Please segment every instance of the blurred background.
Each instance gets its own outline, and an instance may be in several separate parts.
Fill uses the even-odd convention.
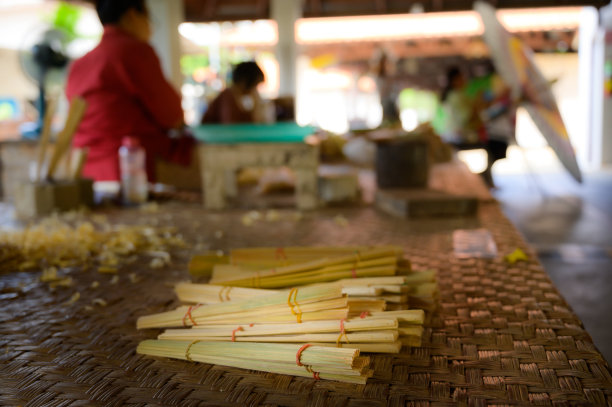
[[[248,59],[255,59],[265,72],[266,80],[258,89],[268,104],[270,120],[294,119],[301,125],[309,124],[346,138],[356,131],[384,126],[384,103],[392,103],[397,108],[403,129],[410,130],[425,122],[431,122],[435,130],[441,121],[440,92],[444,85],[445,72],[449,66],[459,66],[473,78],[480,76],[479,70],[488,58],[487,48],[481,38],[482,24],[468,1],[435,0],[422,2],[314,0],[308,1],[192,1],[175,2],[149,0],[155,32],[153,44],[161,57],[165,72],[181,90],[187,124],[197,124],[211,99],[225,87],[232,64]],[[612,162],[611,129],[603,124],[609,101],[606,78],[611,77],[612,65],[605,59],[606,23],[596,10],[604,2],[574,2],[575,6],[555,7],[554,1],[508,1],[500,5],[499,17],[505,26],[535,51],[535,62],[550,82],[581,167],[585,171],[596,170]],[[31,48],[50,34],[68,60],[62,67],[50,69],[43,80],[46,95],[61,96],[65,77],[70,61],[84,54],[96,44],[103,30],[89,2],[41,0],[2,0],[0,9],[0,139],[19,138],[37,119],[36,103],[40,88],[40,75],[31,61]],[[496,173],[522,172],[528,167],[538,171],[559,169],[559,163],[525,112],[518,110],[516,140],[521,147],[511,146],[507,159],[495,163]],[[460,151],[459,156],[477,173],[486,165],[486,157],[481,150]],[[66,108],[63,102],[55,122],[62,123]]]

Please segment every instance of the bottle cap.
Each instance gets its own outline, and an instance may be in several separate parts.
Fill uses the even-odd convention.
[[[140,142],[139,139],[133,136],[124,136],[122,140],[122,146],[125,146],[129,148],[135,147],[139,147],[140,146]]]

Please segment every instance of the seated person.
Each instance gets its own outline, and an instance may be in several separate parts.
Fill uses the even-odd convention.
[[[506,152],[508,145],[508,139],[512,130],[509,126],[501,126],[508,121],[507,113],[511,107],[505,92],[498,98],[483,92],[470,96],[466,90],[467,82],[460,70],[453,66],[447,73],[447,85],[442,96],[442,107],[445,117],[445,128],[441,135],[445,141],[459,149],[465,149],[484,148],[487,152],[488,159],[486,169],[481,174],[487,184],[493,188],[494,184],[491,173],[491,168],[495,161],[506,157]]]
[[[82,174],[97,181],[115,181],[120,179],[118,151],[124,136],[133,136],[139,139],[146,152],[146,164],[149,182],[156,180],[155,168],[156,160],[161,159],[186,165],[190,164],[194,140],[190,137],[170,138],[168,132],[172,129],[179,129],[183,123],[183,114],[180,95],[164,77],[157,55],[148,42],[152,32],[145,0],[99,0],[96,6],[97,12],[104,29],[101,41],[92,51],[72,63],[67,79],[66,94],[69,100],[76,96],[84,98],[87,103],[87,109],[74,137],[73,146],[79,148],[88,148],[89,153]]]
[[[224,90],[211,102],[202,119],[202,124],[211,124],[250,123],[263,122],[262,106],[261,99],[256,89],[258,84],[264,81],[264,76],[263,72],[257,64],[252,61],[239,63],[232,72],[232,85]]]

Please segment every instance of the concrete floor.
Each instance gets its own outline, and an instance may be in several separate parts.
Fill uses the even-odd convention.
[[[494,178],[497,188],[493,192],[502,205],[503,210],[538,253],[540,259],[551,278],[563,296],[583,322],[598,348],[610,363],[612,359],[612,169],[586,174],[583,185],[575,183],[566,173],[508,174],[497,174],[494,167]]]

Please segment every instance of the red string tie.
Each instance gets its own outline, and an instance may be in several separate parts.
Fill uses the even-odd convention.
[[[282,259],[287,260],[287,258],[286,254],[284,250],[284,248],[280,247],[276,249],[276,254],[275,252],[276,259]]]
[[[236,337],[235,336],[237,331],[242,331],[244,330],[243,327],[240,326],[232,331],[232,336],[231,341],[234,342],[236,341]]]
[[[350,343],[348,339],[347,335],[345,331],[344,323],[344,319],[343,318],[340,322],[340,333],[336,341],[337,347],[341,347],[340,343],[342,336],[344,336],[346,341],[346,343]]]
[[[296,362],[297,366],[304,366],[301,362],[301,355],[304,350],[311,346],[311,344],[306,344],[299,348],[298,352],[297,350],[296,358]]]
[[[363,319],[370,315],[371,314],[367,311],[364,311],[360,314],[360,318]]]
[[[189,306],[187,311],[185,315],[183,316],[182,321],[184,327],[188,326],[187,325],[187,321],[186,323],[187,317],[191,322],[194,327],[195,326],[197,325],[196,321],[193,319],[192,315],[192,311],[200,307],[202,304],[197,304],[194,306]]]

